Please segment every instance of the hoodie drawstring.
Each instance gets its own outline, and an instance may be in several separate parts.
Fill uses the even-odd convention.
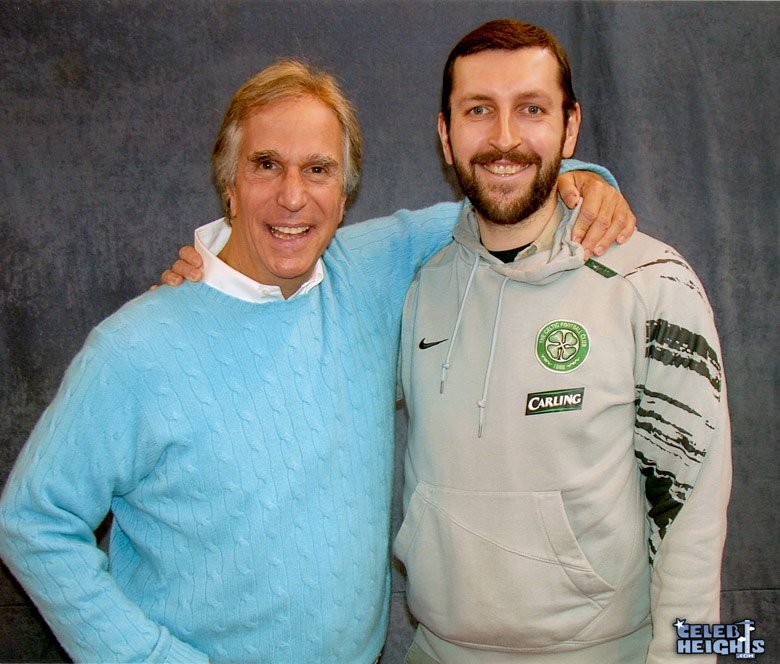
[[[477,403],[479,410],[479,418],[478,437],[481,438],[483,430],[483,419],[487,401],[488,386],[493,362],[502,305],[504,289],[510,277],[505,277],[500,288],[496,313],[487,367],[484,381],[482,397]]]
[[[450,360],[456,336],[457,336],[461,322],[466,300],[479,262],[479,255],[475,254],[475,260],[464,291],[454,329],[450,341],[445,361],[442,366],[440,389],[440,394],[443,394],[443,389],[447,371],[450,367]]]

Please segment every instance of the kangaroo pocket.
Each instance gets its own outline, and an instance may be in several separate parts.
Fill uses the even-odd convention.
[[[394,545],[394,553],[405,565],[408,579],[407,596],[410,609],[418,620],[440,637],[453,642],[504,650],[524,650],[550,647],[574,637],[600,614],[614,593],[614,588],[596,573],[582,551],[569,524],[560,492],[477,492],[435,487],[420,481],[412,495],[405,518]]]

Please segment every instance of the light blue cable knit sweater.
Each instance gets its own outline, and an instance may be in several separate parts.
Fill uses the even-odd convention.
[[[376,658],[384,641],[389,601],[388,541],[391,491],[395,368],[401,310],[407,288],[420,264],[447,243],[462,205],[444,204],[342,229],[324,254],[325,278],[315,290],[291,300],[261,304],[240,301],[202,284],[162,289],[138,297],[98,326],[71,365],[56,397],[38,423],[7,484],[0,507],[0,552],[74,660],[92,662],[243,662],[367,664]],[[110,508],[114,515],[109,560],[95,545],[93,533]]]

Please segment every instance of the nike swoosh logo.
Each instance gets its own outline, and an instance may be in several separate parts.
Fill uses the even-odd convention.
[[[433,342],[426,342],[424,337],[419,343],[419,348],[423,350],[427,349],[442,343],[449,339],[445,339]]]

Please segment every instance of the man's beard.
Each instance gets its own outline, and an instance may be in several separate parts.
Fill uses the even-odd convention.
[[[546,203],[556,186],[561,162],[560,151],[555,159],[544,165],[540,156],[534,153],[528,154],[515,150],[505,153],[496,150],[477,154],[472,157],[468,166],[457,159],[453,159],[453,166],[459,183],[464,193],[484,220],[497,224],[509,225],[521,222],[532,215]],[[501,160],[506,160],[519,164],[536,164],[537,174],[519,199],[502,202],[501,195],[509,195],[516,191],[516,186],[499,184],[489,188],[483,185],[477,177],[476,170],[479,165]]]

